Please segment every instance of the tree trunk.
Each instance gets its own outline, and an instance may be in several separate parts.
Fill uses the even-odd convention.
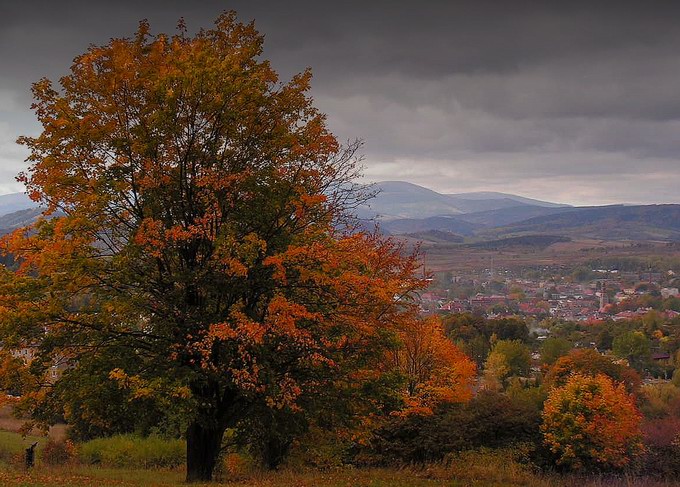
[[[265,441],[265,443],[262,454],[264,466],[270,470],[277,470],[288,454],[293,440],[283,439],[275,437],[271,437]]]
[[[225,429],[224,427],[207,428],[194,421],[189,427],[187,431],[187,471],[186,482],[207,482],[211,481],[216,464],[220,451],[223,436]]]

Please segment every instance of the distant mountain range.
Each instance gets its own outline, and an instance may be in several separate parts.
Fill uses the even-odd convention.
[[[17,211],[32,208],[36,208],[38,205],[34,202],[24,193],[12,193],[8,194],[0,195],[0,216]]]
[[[562,208],[570,206],[561,204],[537,200],[510,194],[493,192],[477,192],[454,194],[442,194],[411,183],[399,181],[383,181],[375,184],[374,188],[378,191],[377,196],[366,205],[360,209],[359,216],[363,218],[378,218],[383,221],[398,219],[418,219],[443,216],[453,216],[479,212],[521,207]]]
[[[0,195],[0,235],[6,234],[14,230],[28,225],[35,221],[42,212],[38,205],[34,202],[24,193],[13,193],[11,194]]]
[[[375,184],[378,195],[358,210],[359,217],[364,219],[363,228],[372,229],[377,221],[382,232],[438,244],[474,245],[478,248],[491,248],[524,245],[529,242],[543,244],[577,238],[642,241],[680,241],[680,204],[626,206],[622,205],[578,207],[533,199],[506,193],[486,192],[444,194],[410,183],[398,181],[386,181]],[[0,235],[29,224],[41,215],[41,209],[23,193],[0,195]]]
[[[680,205],[661,205],[617,206],[571,208],[570,210],[531,218],[478,233],[490,236],[540,234],[548,233],[566,236],[586,237],[615,240],[645,240],[680,241]]]
[[[469,237],[472,242],[497,240],[524,236],[548,236],[552,238],[591,238],[607,240],[647,240],[680,241],[680,205],[647,205],[627,206],[623,205],[579,207],[533,199],[505,193],[485,192],[453,194],[444,194],[410,183],[398,181],[376,182],[377,195],[369,204],[359,210],[359,217],[379,222],[382,231],[389,234],[409,236],[436,243],[457,241],[462,236]],[[502,244],[525,242],[521,239],[506,241]],[[450,236],[445,236],[440,232],[449,232]],[[535,241],[551,241],[544,238]]]

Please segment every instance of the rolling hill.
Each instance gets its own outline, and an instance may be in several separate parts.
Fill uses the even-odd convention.
[[[403,234],[403,236],[418,241],[436,243],[464,243],[464,237],[451,232],[435,230],[428,230],[428,231]]]
[[[386,181],[375,184],[380,193],[370,202],[371,210],[367,212],[379,221],[383,232],[398,235],[410,234],[413,239],[419,234],[429,241],[444,241],[444,235],[437,236],[427,232],[445,232],[486,241],[522,236],[543,236],[628,241],[680,241],[680,205],[658,205],[574,207],[505,193],[483,192],[452,194],[442,194],[414,184],[397,181]],[[514,243],[506,242],[501,245]]]
[[[522,235],[524,236],[510,237],[467,244],[466,246],[471,248],[489,250],[505,250],[517,248],[527,248],[544,249],[556,243],[563,242],[569,242],[571,239],[567,237],[550,235]]]
[[[680,240],[680,205],[669,205],[611,206],[574,208],[568,211],[535,217],[479,233],[491,237],[535,234],[557,234],[565,236],[574,236],[612,240],[656,240],[675,241]]]
[[[456,215],[464,212],[454,206],[447,196],[414,184],[398,181],[386,181],[375,184],[374,189],[379,193],[365,206],[360,208],[359,215],[363,218],[378,218],[382,220],[413,218],[417,219],[445,215]]]
[[[42,209],[38,208],[28,208],[21,210],[12,212],[0,216],[0,235],[4,235],[14,230],[28,225],[34,222],[42,213]]]
[[[8,194],[0,195],[0,216],[21,210],[32,208],[36,208],[38,205],[34,202],[24,193],[12,193]]]
[[[446,216],[433,217],[420,219],[398,219],[382,221],[379,227],[385,232],[391,234],[411,234],[419,232],[436,231],[452,233],[465,236],[472,236],[474,232],[480,228],[479,226],[462,220],[456,217]]]
[[[414,184],[401,181],[383,181],[373,185],[378,194],[366,205],[360,208],[359,215],[363,218],[377,218],[384,221],[399,219],[419,219],[442,216],[456,216],[485,211],[490,211],[520,207],[558,208],[569,207],[565,205],[542,201],[505,193],[483,192],[452,194],[443,194]]]
[[[524,205],[477,212],[464,214],[459,216],[460,219],[477,225],[483,226],[494,227],[503,226],[537,217],[555,214],[578,209],[573,207],[551,207]]]

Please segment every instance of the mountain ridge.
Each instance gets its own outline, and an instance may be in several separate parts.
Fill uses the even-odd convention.
[[[525,236],[545,235],[572,238],[588,238],[622,240],[680,241],[680,204],[574,206],[532,199],[507,193],[491,192],[479,192],[443,194],[415,184],[402,181],[383,181],[375,185],[379,192],[369,205],[359,208],[358,215],[367,230],[377,222],[381,231],[387,234],[452,242],[463,238],[486,241]],[[31,223],[40,215],[41,209],[24,193],[0,194],[0,234]]]
[[[409,182],[392,180],[377,182],[372,185],[373,189],[378,190],[376,196],[360,209],[359,213],[362,218],[376,218],[383,221],[408,218],[413,219],[446,216],[455,216],[484,211],[491,211],[505,208],[529,206],[534,207],[557,208],[571,207],[569,205],[539,200],[507,193],[491,192],[477,192],[444,194]]]

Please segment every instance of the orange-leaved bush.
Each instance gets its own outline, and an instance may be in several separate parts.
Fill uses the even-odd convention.
[[[552,389],[544,405],[542,429],[545,443],[556,456],[558,464],[574,470],[599,470],[624,468],[643,450],[640,427],[641,415],[636,406],[634,397],[627,392],[623,384],[614,382],[608,376],[601,374],[591,376],[580,374],[572,374],[563,386]]]
[[[548,387],[563,386],[574,372],[585,375],[591,375],[604,374],[617,383],[623,383],[628,391],[636,394],[640,389],[641,379],[638,373],[624,362],[601,354],[597,350],[587,349],[576,349],[571,351],[566,355],[561,357],[549,368],[544,381]]]

